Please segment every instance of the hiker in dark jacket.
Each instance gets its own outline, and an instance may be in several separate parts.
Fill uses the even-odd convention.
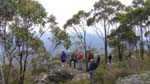
[[[112,62],[112,57],[111,53],[108,57],[109,64],[113,63]]]
[[[94,76],[94,71],[96,70],[97,66],[98,66],[96,62],[95,63],[93,59],[91,59],[89,65],[89,72],[91,83],[94,84],[96,83],[93,76]]]
[[[98,67],[100,63],[100,58],[99,54],[96,61],[97,67]]]
[[[61,58],[61,62],[65,62],[67,58],[67,56],[65,52],[66,51],[62,51]]]
[[[76,52],[72,52],[70,62],[70,68],[73,61],[74,64],[74,69],[76,67],[77,57],[77,56]]]

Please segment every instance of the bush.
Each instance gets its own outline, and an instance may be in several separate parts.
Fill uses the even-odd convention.
[[[91,84],[90,80],[88,79],[84,80],[77,81],[76,82],[74,81],[73,83],[73,81],[65,83],[63,84]],[[62,84],[62,83],[61,82],[61,84]],[[99,84],[99,83],[98,82],[98,84]]]
[[[104,77],[105,73],[104,66],[103,66],[101,67],[100,67],[96,70],[94,78],[95,78],[95,80],[101,84],[104,84]]]
[[[44,72],[48,72],[48,67],[47,69],[46,65],[40,65],[36,68],[35,68],[31,71],[32,75],[39,75],[39,74]]]
[[[30,71],[27,71],[25,77],[24,84],[34,84],[35,77],[32,75]]]
[[[104,64],[104,60],[102,57],[100,65],[96,71],[95,72],[94,77],[97,82],[97,84],[116,84],[116,81],[120,78],[122,78],[129,75],[140,73],[147,71],[150,71],[150,66],[149,68],[150,62],[150,58],[146,57],[148,58],[146,58],[143,60],[140,59],[142,58],[137,58],[125,60],[126,61],[118,62],[118,61],[113,64]],[[85,80],[83,80],[73,83],[75,82],[66,83],[69,84],[91,84],[89,79]]]

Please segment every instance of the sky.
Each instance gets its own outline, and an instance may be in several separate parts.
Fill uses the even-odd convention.
[[[83,10],[87,12],[90,11],[90,10],[93,6],[96,1],[99,1],[97,0],[36,0],[39,1],[41,3],[48,13],[48,15],[54,14],[52,15],[56,16],[58,23],[59,26],[62,27],[63,27],[63,26],[67,20],[71,18],[72,16],[72,15],[76,14],[79,10]],[[128,5],[130,5],[132,1],[133,0],[120,0],[123,4]]]
[[[60,27],[62,28],[66,21],[69,19],[80,10],[83,10],[87,12],[91,10],[92,9],[95,2],[99,0],[36,0],[39,1],[41,3],[48,13],[48,15],[54,14],[52,15],[56,16],[57,20],[59,24],[59,28]],[[99,46],[97,46],[97,44],[99,44],[99,42],[104,42],[102,41],[96,41],[98,38],[99,37],[93,36],[91,36],[96,34],[93,34],[93,30],[90,29],[92,28],[88,28],[89,30],[87,31],[89,35],[88,37],[90,45],[94,46],[95,45],[98,47],[103,47],[103,45]],[[130,5],[132,1],[133,0],[120,0],[123,4],[128,5]],[[49,43],[46,43],[48,41],[45,41],[45,44],[46,48],[48,46],[50,45],[46,45],[47,44]],[[104,44],[102,43],[100,43],[100,44]],[[95,38],[95,41],[93,41],[94,40]],[[96,43],[94,42],[98,42]],[[92,38],[92,41],[91,40]]]

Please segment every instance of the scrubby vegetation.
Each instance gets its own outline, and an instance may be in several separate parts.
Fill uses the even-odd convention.
[[[44,7],[36,0],[0,0],[0,84],[35,84],[35,78],[41,73],[48,73],[48,68],[47,64],[55,60],[60,60],[60,49],[53,59],[52,55],[57,48],[62,47],[66,50],[71,50],[72,53],[74,50],[83,51],[84,53],[84,57],[83,62],[87,72],[88,68],[88,51],[92,51],[97,55],[102,55],[101,58],[100,65],[95,72],[94,78],[98,84],[115,84],[118,79],[129,75],[134,74],[150,71],[150,9],[150,0],[133,0],[132,5],[128,6],[123,5],[119,0],[100,0],[96,2],[93,6],[92,11],[86,12],[82,10],[75,14],[64,24],[64,28],[60,28],[57,21],[56,17],[53,15],[48,16],[48,15]],[[105,44],[98,44],[99,48],[92,48],[91,44],[87,44],[87,33],[89,28],[93,29],[98,36]],[[46,49],[43,42],[42,37],[44,34],[51,35],[47,38],[51,45],[49,45],[50,49]],[[84,80],[76,81],[68,81],[67,84],[91,84],[89,79]],[[113,55],[113,63],[108,64],[108,57],[109,53]],[[74,49],[70,48],[75,45]]]
[[[94,77],[97,82],[97,84],[116,84],[116,81],[120,78],[121,78],[125,77],[129,75],[143,73],[149,71],[150,71],[150,58],[148,57],[149,58],[145,58],[145,60],[137,59],[131,59],[121,62],[113,62],[113,64],[106,64],[106,65],[103,63],[100,64],[99,68],[95,71],[95,75],[94,76],[96,77]],[[74,82],[70,83],[67,84],[83,84],[83,82],[85,83],[86,81],[86,84],[91,84],[91,81],[90,83],[89,79],[85,80],[83,80],[73,83]]]

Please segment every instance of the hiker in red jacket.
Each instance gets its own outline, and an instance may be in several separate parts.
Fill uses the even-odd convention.
[[[79,70],[80,70],[84,69],[82,67],[83,65],[82,64],[83,58],[83,54],[84,53],[80,52],[76,55],[78,55],[78,60],[79,66]]]

